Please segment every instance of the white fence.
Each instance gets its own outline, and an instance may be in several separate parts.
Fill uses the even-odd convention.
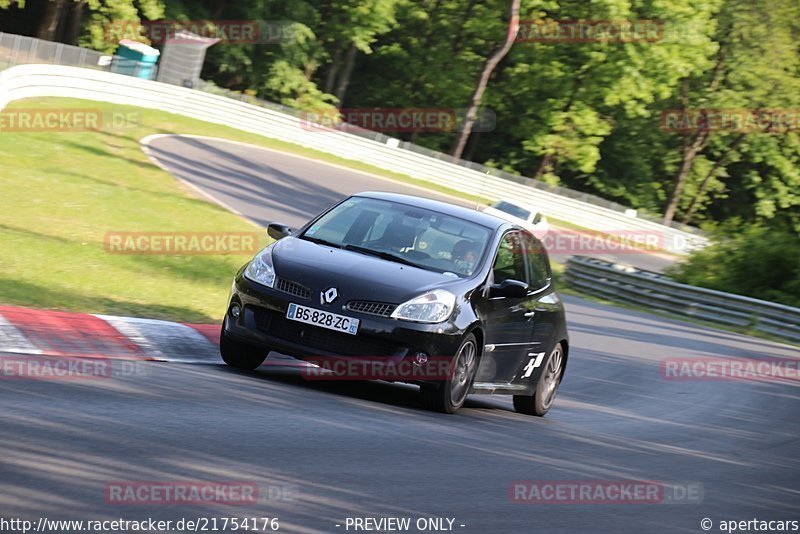
[[[106,72],[59,65],[32,64],[15,66],[0,72],[0,110],[13,100],[35,97],[69,97],[151,108],[182,115],[293,143],[427,181],[456,190],[493,199],[506,198],[519,200],[539,206],[544,213],[603,233],[640,232],[656,235],[666,250],[680,254],[707,244],[707,238],[638,218],[628,216],[624,213],[482,173],[453,163],[400,148],[396,143],[384,143],[343,132],[308,128],[299,118],[285,113],[196,90]]]
[[[139,75],[142,68],[146,69],[148,79],[155,79],[158,70],[155,65],[145,65],[135,60],[107,54],[85,48],[31,37],[0,32],[0,70],[12,67],[16,65],[37,64],[44,64],[67,65],[99,70],[122,73],[129,75]]]

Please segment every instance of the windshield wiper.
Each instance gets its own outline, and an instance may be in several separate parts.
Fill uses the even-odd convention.
[[[343,249],[362,253],[378,257],[387,260],[424,269],[426,268],[399,256],[386,252],[379,251],[351,244],[347,244],[342,247]]]
[[[314,243],[339,249],[343,248],[342,245],[327,241],[323,239],[318,238],[305,235],[301,235],[300,239],[306,240]]]

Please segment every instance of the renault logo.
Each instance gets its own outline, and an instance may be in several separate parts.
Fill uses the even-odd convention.
[[[320,298],[321,304],[330,304],[334,302],[338,297],[338,290],[334,287],[328,288],[330,289],[325,290],[320,293]]]

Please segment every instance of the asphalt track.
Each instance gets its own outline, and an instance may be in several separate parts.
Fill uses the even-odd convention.
[[[435,193],[425,189],[305,158],[285,153],[218,139],[181,136],[157,136],[147,143],[149,156],[174,175],[236,212],[264,227],[271,222],[282,222],[296,228],[302,226],[310,218],[348,195],[367,190],[378,190],[431,197],[454,203],[470,206],[474,205],[455,197]],[[577,253],[659,272],[675,261],[672,257],[656,254],[641,253],[633,249],[620,253],[593,245],[580,247],[577,240],[564,239],[558,247],[558,254],[552,254],[553,261],[564,262],[568,256],[564,251],[578,249]],[[566,236],[578,237],[574,231],[557,229]]]
[[[291,369],[271,368],[239,373],[210,360],[207,364],[136,362],[136,372],[102,380],[66,381],[0,380],[0,517],[31,519],[164,519],[227,517],[278,517],[285,532],[355,532],[345,528],[347,517],[454,517],[454,532],[701,532],[700,520],[710,518],[717,533],[720,520],[800,520],[800,381],[694,381],[665,379],[658,364],[666,358],[798,358],[796,348],[567,297],[566,301],[572,347],[568,369],[555,408],[543,419],[514,414],[508,397],[473,396],[458,414],[449,416],[422,411],[413,386],[377,382],[351,383],[310,381]],[[703,488],[688,504],[535,504],[514,502],[508,491],[516,481],[619,481],[646,480]],[[224,190],[240,203],[264,203],[270,210],[259,223],[276,218],[291,224],[316,207],[316,193],[328,204],[347,191],[339,188],[349,172],[330,168],[325,175],[311,174],[300,187],[287,172],[283,183],[262,186],[263,172],[254,170],[247,178],[228,177]],[[104,488],[118,481],[200,481],[251,481],[261,489],[257,504],[118,504],[104,500]],[[209,165],[218,176],[235,156],[251,161],[227,144],[215,144],[203,153],[172,153],[166,137],[152,146],[167,167],[169,158],[199,172]],[[310,163],[297,163],[294,173],[318,170]],[[283,190],[287,205],[270,199]],[[290,192],[307,189],[308,199]],[[314,186],[315,176],[328,184]],[[232,194],[238,181],[242,192]]]

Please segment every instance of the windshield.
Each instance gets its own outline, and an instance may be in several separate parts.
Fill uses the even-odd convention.
[[[442,272],[451,272],[461,277],[472,276],[484,256],[491,233],[490,229],[463,219],[405,204],[383,200],[360,197],[352,197],[331,210],[316,221],[299,238],[343,248],[362,253],[374,253],[387,260],[410,264],[424,269]]]
[[[530,216],[531,212],[520,207],[505,201],[500,201],[494,205],[494,208],[498,210],[506,213],[523,220],[527,220]]]

